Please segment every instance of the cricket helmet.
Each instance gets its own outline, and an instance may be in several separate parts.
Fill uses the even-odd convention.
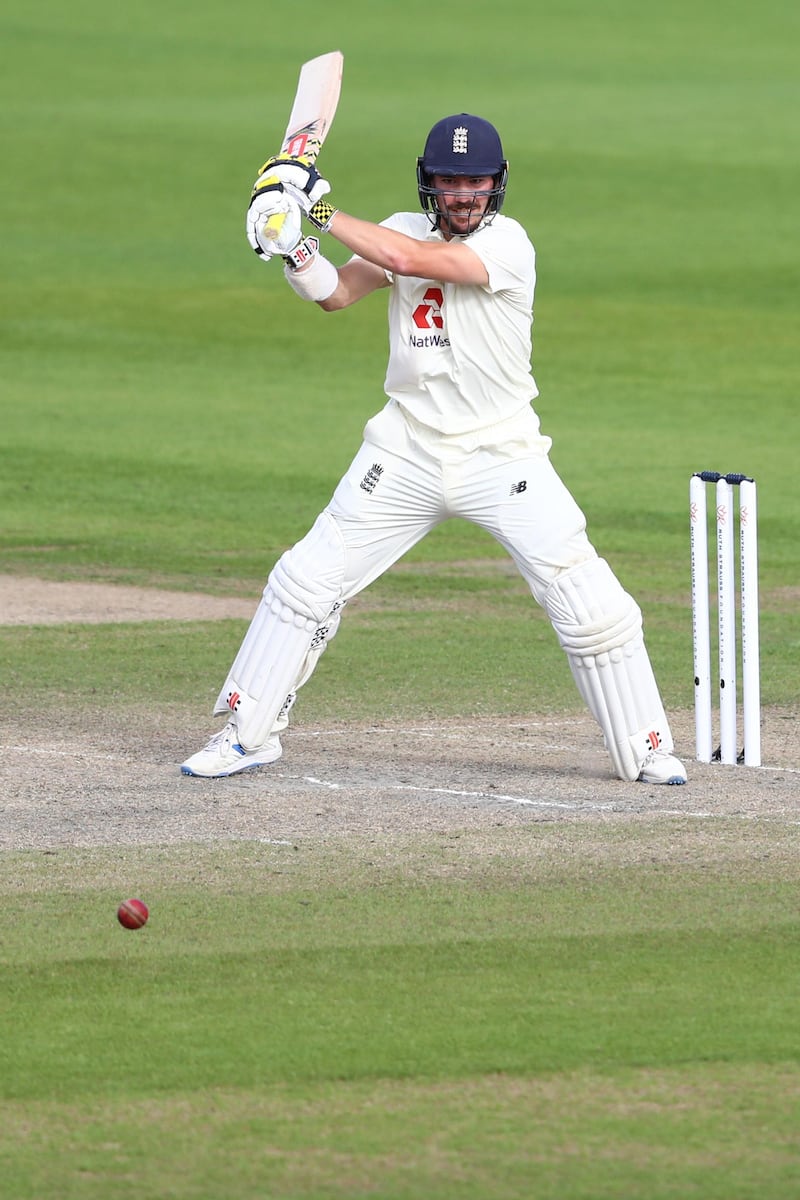
[[[508,164],[505,158],[499,134],[491,123],[477,116],[463,113],[444,118],[435,124],[429,133],[422,156],[417,159],[417,179],[421,206],[436,227],[442,217],[437,202],[438,191],[432,186],[432,175],[471,176],[491,176],[494,180],[494,188],[490,191],[484,224],[500,210],[504,200],[508,174]]]

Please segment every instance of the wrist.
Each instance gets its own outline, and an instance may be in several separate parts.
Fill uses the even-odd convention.
[[[313,251],[305,256],[305,250],[301,252],[305,257],[305,261],[297,266],[293,266],[289,260],[290,256],[285,256],[285,264],[284,275],[290,286],[301,299],[318,302],[327,300],[338,287],[339,277],[338,269],[326,258],[317,252],[318,239],[311,237],[299,245],[306,247],[314,243]],[[293,254],[301,249],[297,246]]]

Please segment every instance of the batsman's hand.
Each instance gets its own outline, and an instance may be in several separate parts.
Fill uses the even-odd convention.
[[[287,194],[280,180],[275,175],[261,174],[255,184],[246,216],[246,234],[249,244],[257,255],[266,259],[290,254],[302,239],[301,220],[301,210],[296,201]]]
[[[323,197],[331,191],[331,184],[320,175],[313,163],[304,156],[277,155],[268,159],[261,168],[259,178],[265,175],[276,176],[280,179],[288,195],[298,203],[305,214]]]

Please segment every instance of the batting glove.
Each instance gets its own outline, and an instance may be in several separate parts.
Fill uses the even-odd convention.
[[[284,190],[283,185],[277,177],[261,176],[254,188],[246,218],[246,236],[251,247],[257,255],[266,259],[276,255],[283,256],[290,254],[302,239],[300,206]]]
[[[270,157],[260,169],[259,179],[265,174],[276,177],[283,183],[286,191],[300,206],[303,211],[307,213],[313,205],[332,190],[330,183],[322,177],[310,160],[303,156],[278,156]]]

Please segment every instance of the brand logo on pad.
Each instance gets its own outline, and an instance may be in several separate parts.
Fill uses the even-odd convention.
[[[646,736],[646,741],[650,746],[653,751],[660,747],[662,739],[660,734],[658,731],[652,730]]]
[[[229,692],[227,698],[227,704],[230,710],[234,712],[237,712],[240,705],[241,699],[239,692]]]

